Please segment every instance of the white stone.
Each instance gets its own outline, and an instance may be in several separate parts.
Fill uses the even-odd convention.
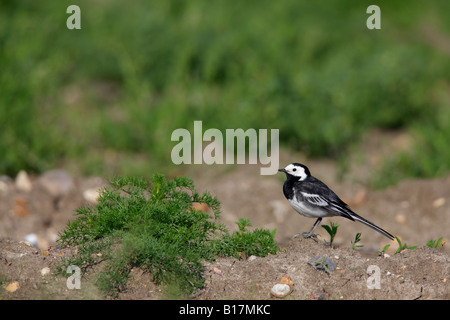
[[[28,192],[31,191],[32,187],[32,184],[27,173],[23,170],[21,170],[18,174],[15,181],[16,188],[20,191]]]

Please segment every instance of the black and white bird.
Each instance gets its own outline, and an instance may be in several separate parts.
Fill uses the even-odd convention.
[[[330,188],[321,181],[311,175],[309,169],[304,165],[297,163],[291,163],[283,169],[277,170],[285,173],[287,178],[283,187],[283,192],[293,209],[303,216],[317,219],[310,231],[300,234],[307,238],[311,237],[315,229],[324,217],[342,216],[353,221],[358,221],[375,230],[392,240],[394,239],[394,236],[353,212],[346,203],[341,200]]]

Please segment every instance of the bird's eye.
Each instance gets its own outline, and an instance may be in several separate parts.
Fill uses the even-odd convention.
[[[294,173],[297,169],[295,168],[293,168]]]

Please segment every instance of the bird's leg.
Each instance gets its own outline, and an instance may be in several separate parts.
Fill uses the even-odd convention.
[[[304,232],[299,235],[301,235],[305,238],[309,238],[312,237],[314,231],[319,223],[320,223],[322,219],[323,218],[319,217],[314,224],[312,228],[308,232]]]

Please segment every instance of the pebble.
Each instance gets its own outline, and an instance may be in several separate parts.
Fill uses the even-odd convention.
[[[288,285],[293,286],[293,282],[291,278],[289,277],[291,276],[284,276],[280,279],[279,283],[283,284],[287,284]]]
[[[290,276],[284,275],[286,276],[281,277],[280,281],[272,287],[270,291],[272,296],[279,298],[283,298],[290,294],[293,290],[293,284],[294,284]]]
[[[19,282],[15,281],[10,283],[6,286],[5,290],[12,293],[13,292],[14,292],[20,288]]]
[[[220,269],[216,267],[213,268],[213,273],[220,275],[218,276],[223,276],[223,271]]]
[[[23,244],[28,246],[31,247],[33,246],[30,242],[22,240],[22,241],[19,242],[19,244]]]
[[[91,188],[93,189],[88,189],[83,192],[83,196],[85,200],[93,204],[97,204],[99,196],[100,196],[99,189],[95,188]]]
[[[50,273],[50,268],[48,267],[44,267],[40,272],[42,276],[44,276]]]
[[[51,196],[55,197],[59,197],[67,195],[75,187],[74,182],[71,176],[64,170],[58,169],[54,169],[56,170],[51,170],[44,173],[40,176],[38,180],[41,185],[49,192]]]
[[[291,286],[287,284],[277,283],[271,289],[271,294],[276,297],[278,298],[282,298],[287,296],[288,295],[292,292],[292,288]]]
[[[20,170],[15,180],[15,184],[16,188],[20,191],[26,192],[30,192],[32,188],[32,184],[30,179],[27,173],[23,170]]]
[[[47,247],[48,249],[49,244],[47,240],[38,236],[38,235],[34,233],[29,233],[31,234],[27,234],[24,238],[25,241],[21,241],[20,243],[25,243],[34,247],[39,248],[44,251]]]
[[[446,199],[442,197],[435,199],[432,204],[433,207],[436,208],[442,207],[446,203]]]
[[[24,237],[24,241],[29,244],[31,244],[31,246],[37,246],[38,244],[38,242],[37,235],[33,233],[29,234]]]

